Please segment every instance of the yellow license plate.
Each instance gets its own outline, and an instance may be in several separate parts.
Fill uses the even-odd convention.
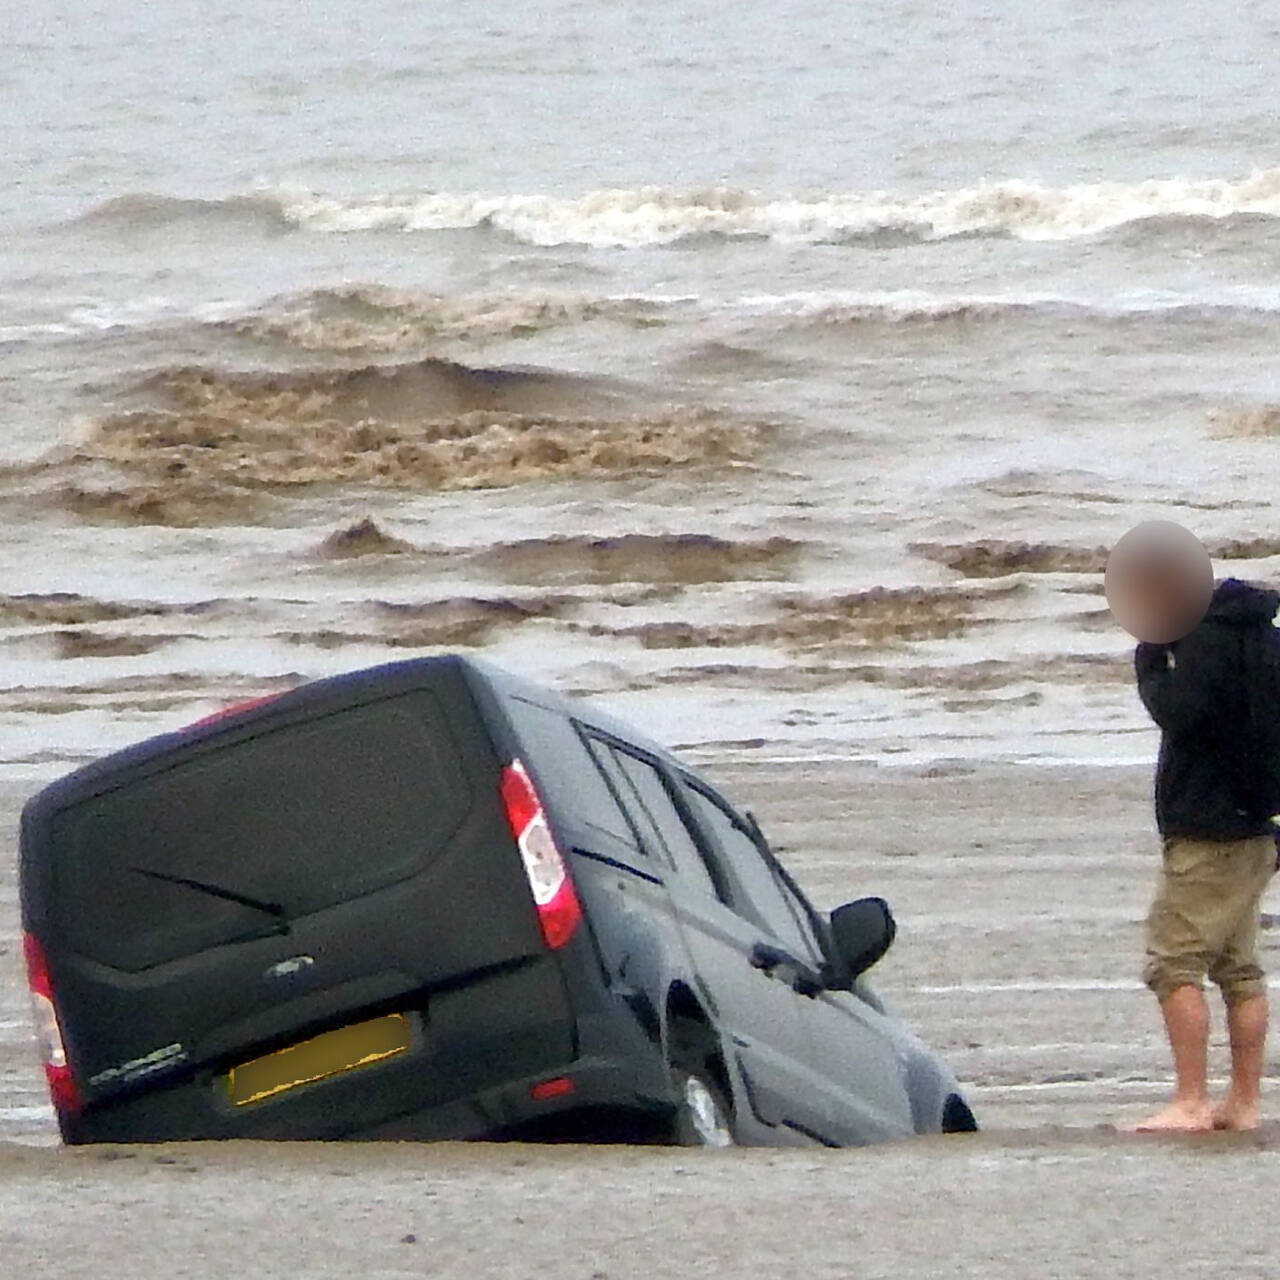
[[[230,1098],[236,1107],[256,1103],[294,1088],[377,1063],[405,1053],[411,1046],[411,1027],[404,1014],[393,1014],[333,1030],[232,1068],[226,1081]]]

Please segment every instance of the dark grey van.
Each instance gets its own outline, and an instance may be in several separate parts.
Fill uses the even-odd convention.
[[[893,941],[893,919],[880,899],[863,899],[821,918],[771,852],[754,821],[671,755],[612,719],[476,661],[449,656],[398,663],[320,681],[115,754],[57,781],[28,802],[21,827],[21,883],[26,955],[49,1083],[64,1140],[71,1143],[230,1138],[508,1138],[843,1145],[975,1126],[952,1073],[879,1003],[861,975]]]

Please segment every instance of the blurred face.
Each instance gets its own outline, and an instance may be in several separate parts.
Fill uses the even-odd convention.
[[[1208,553],[1194,535],[1181,526],[1169,521],[1150,521],[1130,529],[1116,544],[1108,559],[1105,574],[1105,591],[1113,616],[1124,629],[1140,640],[1167,644],[1180,639],[1200,623],[1208,607],[1213,589],[1213,571]]]

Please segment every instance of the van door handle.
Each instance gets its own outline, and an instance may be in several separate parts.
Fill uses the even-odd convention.
[[[783,949],[768,943],[756,942],[753,946],[748,958],[752,967],[760,970],[770,977],[778,976],[777,970],[787,970],[786,979],[793,990],[810,998],[815,997],[827,987],[821,975],[795,956]]]
[[[787,963],[792,959],[786,951],[773,945],[758,941],[753,946],[749,955],[749,962],[752,967],[763,971],[768,974],[778,967]]]

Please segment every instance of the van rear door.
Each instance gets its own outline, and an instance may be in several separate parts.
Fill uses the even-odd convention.
[[[26,926],[42,943],[84,1113],[63,1118],[70,1139],[218,1136],[327,1136],[359,1131],[422,1104],[457,1097],[505,1072],[533,1071],[571,1056],[572,1027],[562,982],[544,943],[498,792],[500,767],[456,661],[424,659],[311,685],[237,719],[144,746],[47,789],[23,816],[23,889]],[[248,1098],[234,1081],[263,1078],[247,1068],[269,1053],[301,1047],[351,1078],[325,1091],[293,1087]],[[339,1028],[368,1025],[341,1045],[323,1038]],[[477,994],[464,1016],[456,994],[466,988]],[[378,1071],[346,1071],[350,1056]],[[386,1050],[362,1052],[362,1036]]]

